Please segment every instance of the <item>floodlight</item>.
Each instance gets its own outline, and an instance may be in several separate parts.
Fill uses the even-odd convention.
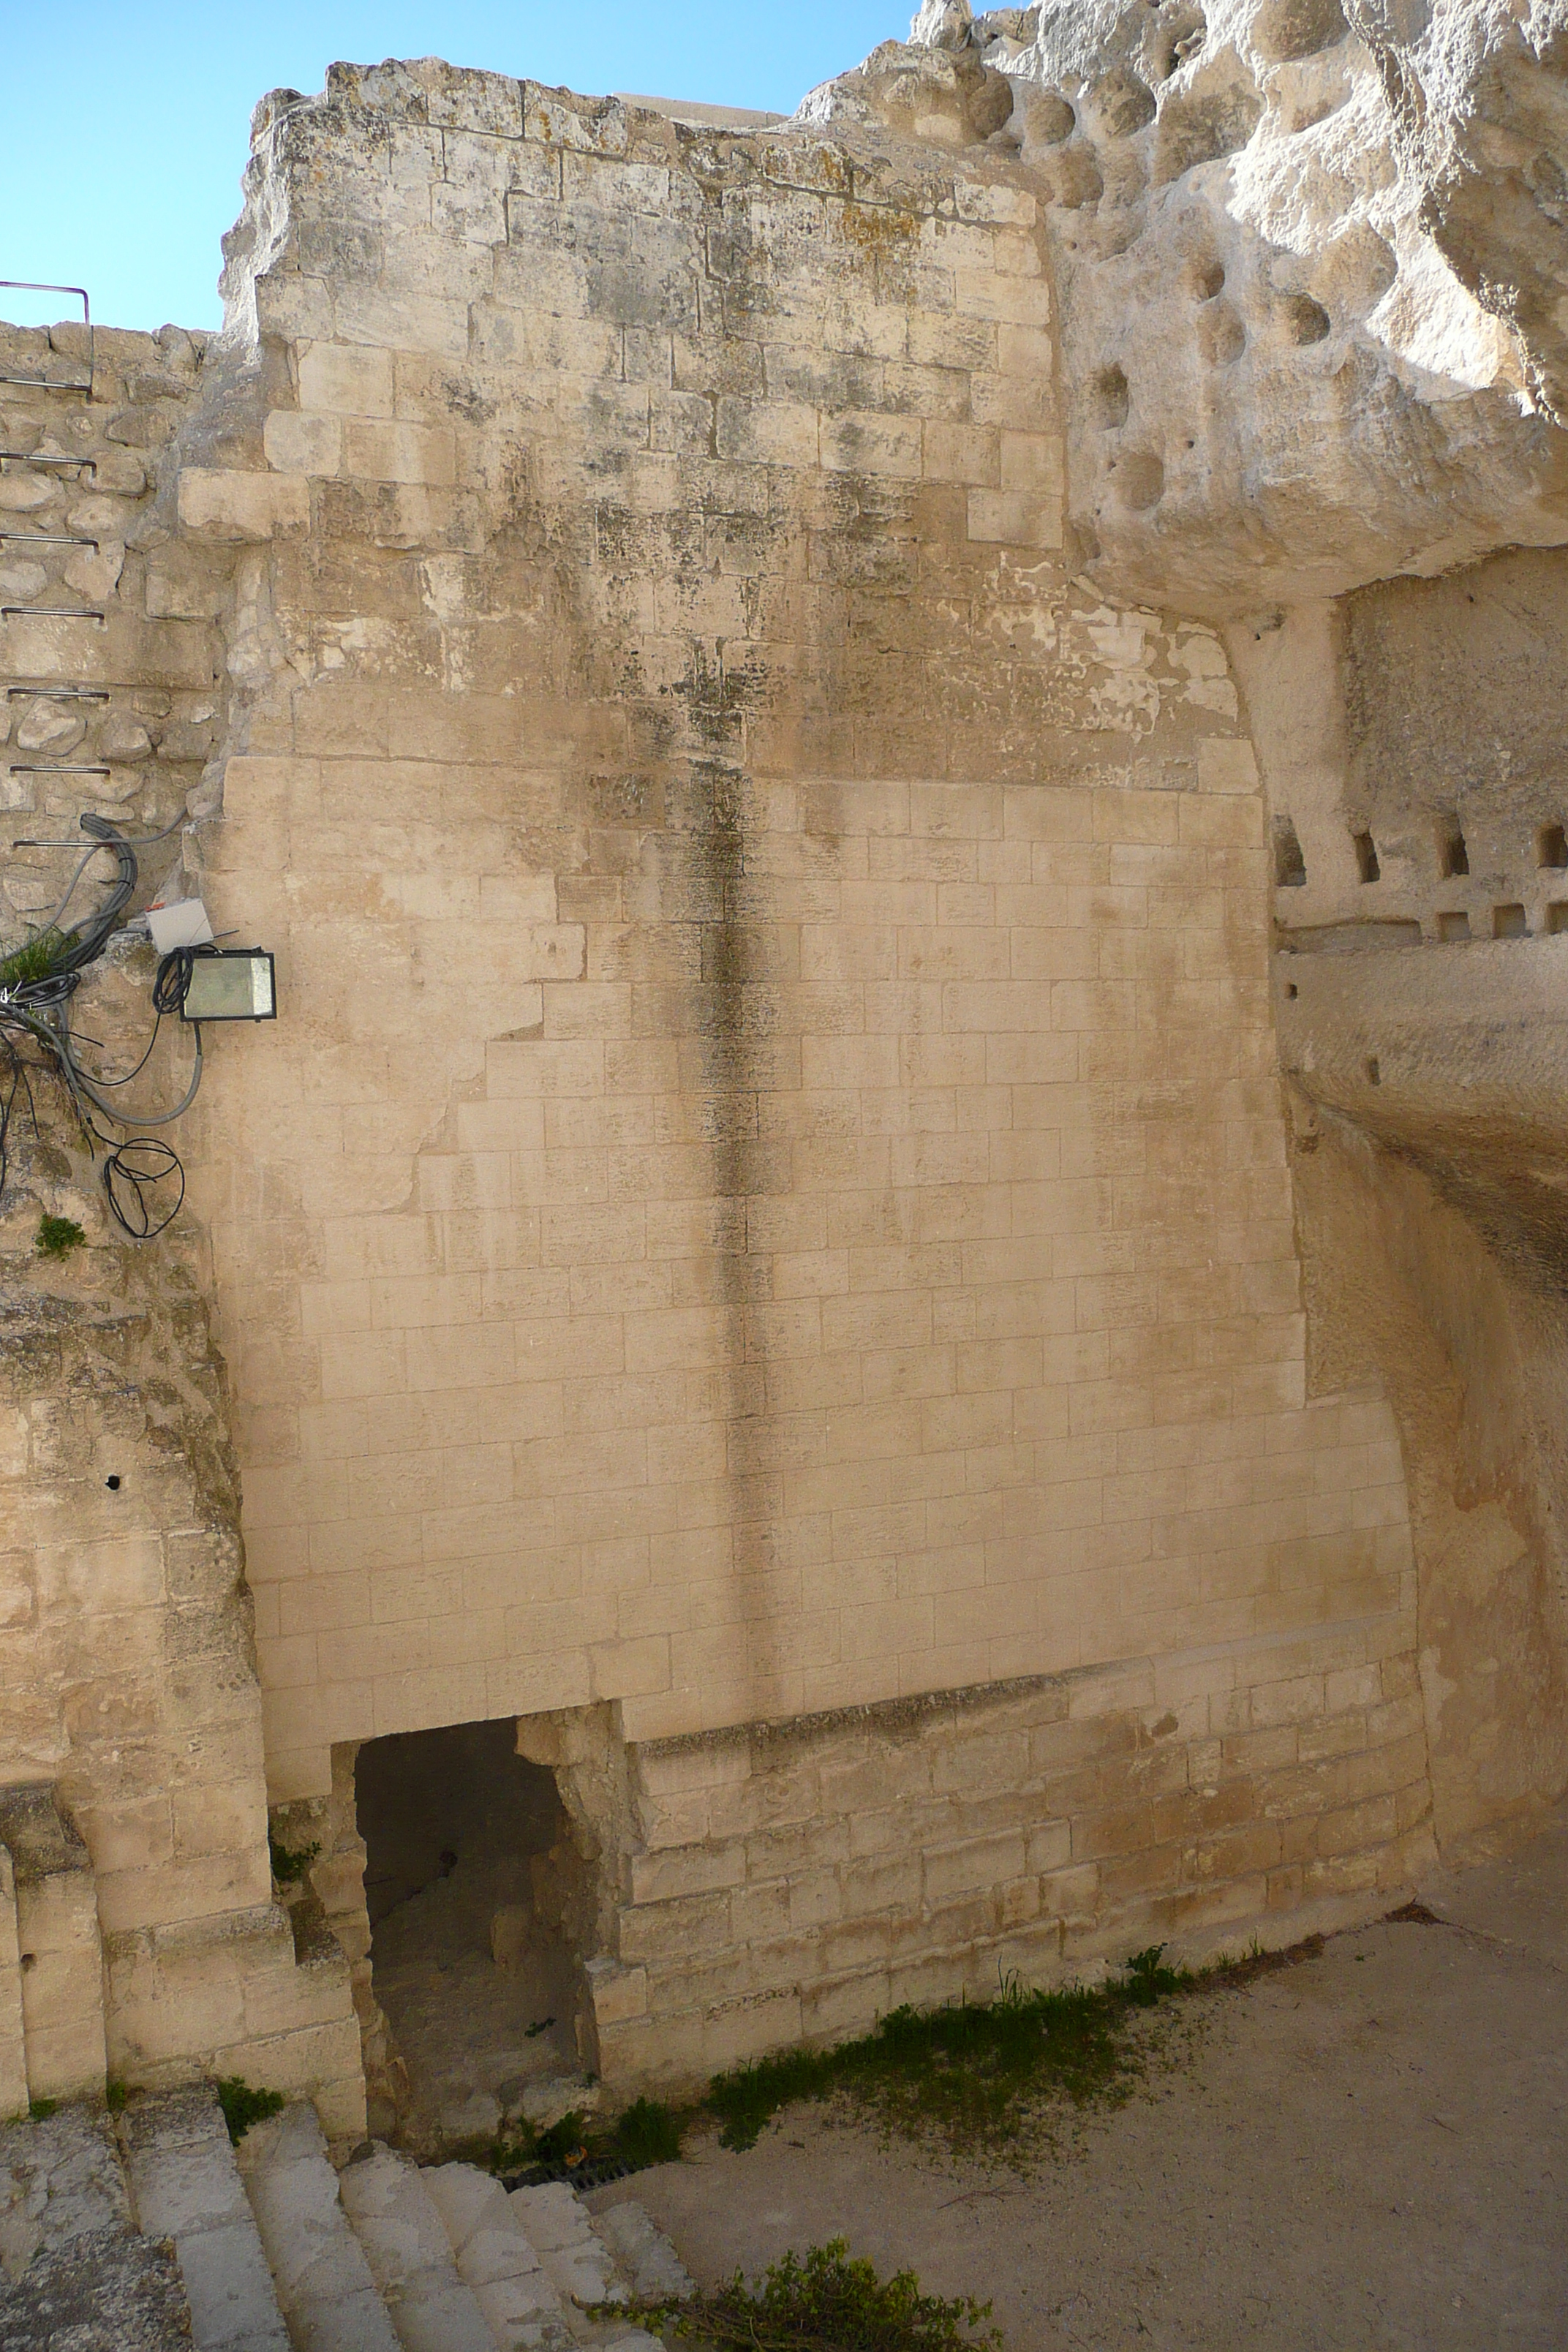
[[[191,1024],[234,1020],[267,1021],[277,1017],[273,954],[260,950],[228,950],[213,947],[196,947],[184,950],[189,957],[189,973],[180,1008],[183,1020]]]

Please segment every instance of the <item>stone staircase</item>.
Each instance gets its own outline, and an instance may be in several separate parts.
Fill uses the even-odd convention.
[[[671,2246],[635,2202],[594,2217],[565,2184],[506,2191],[493,2177],[461,2162],[422,2168],[381,2143],[365,2142],[341,2172],[334,2168],[315,2109],[303,2102],[255,2126],[232,2148],[215,2095],[205,2087],[135,2098],[117,2120],[80,2106],[0,2129],[0,2352],[28,2352],[68,2340],[75,2352],[662,2352],[659,2340],[617,2314],[631,2297],[684,2296],[692,2284]]]

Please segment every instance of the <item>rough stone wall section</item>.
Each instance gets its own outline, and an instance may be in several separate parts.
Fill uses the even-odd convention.
[[[37,1864],[20,1830],[13,1848],[26,2075],[34,2096],[102,2088],[105,2070],[128,2082],[177,2081],[204,2067],[321,2091],[338,2130],[363,2113],[356,2042],[342,1960],[298,1970],[288,1920],[273,1903],[267,1845],[260,1712],[221,1369],[211,1348],[200,1237],[185,1224],[139,1252],[110,1218],[98,1176],[52,1078],[34,1074],[35,1131],[24,1092],[15,1097],[0,1225],[0,1387],[5,1483],[0,1556],[0,1782],[19,1822],[46,1802],[75,1838],[77,1860]],[[133,837],[163,831],[196,800],[223,714],[223,646],[212,618],[229,593],[230,553],[174,543],[172,446],[203,397],[201,342],[169,329],[157,338],[98,331],[90,393],[0,384],[0,512],[7,528],[0,654],[0,768],[12,831],[67,841],[84,808],[111,816]],[[153,957],[131,944],[93,968],[73,1006],[74,1025],[101,1045],[99,1067],[130,1069],[146,1044]],[[8,943],[64,889],[79,854],[68,848],[11,852],[3,875]],[[87,348],[77,331],[4,336],[6,372],[86,376]],[[184,1087],[187,1045],[164,1040],[130,1098],[149,1105]],[[180,895],[183,851],[177,835],[147,856],[142,903],[161,885]],[[59,1260],[38,1255],[43,1214],[74,1221],[86,1241]],[[90,877],[70,914],[93,902]]]

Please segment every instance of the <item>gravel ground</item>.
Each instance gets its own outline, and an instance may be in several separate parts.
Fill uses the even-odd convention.
[[[744,2155],[699,2142],[689,2159],[600,2193],[596,2205],[633,2193],[668,2231],[703,2283],[840,2235],[885,2270],[912,2267],[928,2291],[990,2296],[1011,2352],[1275,2348],[1279,2352],[1564,2350],[1568,2344],[1568,1811],[1520,1854],[1442,1879],[1422,1892],[1436,1922],[1391,1921],[1331,1939],[1316,1955],[1249,1984],[1174,2003],[1169,2058],[1126,2106],[1089,2116],[1026,2179],[952,2168],[804,2108],[789,2111]]]

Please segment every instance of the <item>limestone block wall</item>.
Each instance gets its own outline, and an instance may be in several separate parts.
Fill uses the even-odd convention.
[[[1194,1953],[1239,1948],[1254,1935],[1283,1941],[1386,1907],[1430,1853],[1430,1797],[1421,1689],[1396,1617],[1380,1627],[1347,1622],[1264,1644],[1239,1643],[728,1734],[647,1744],[633,1756],[641,1841],[617,1923],[617,1965],[592,1971],[602,2063],[607,2080],[687,2083],[773,2046],[864,2031],[897,2004],[992,1997],[1012,1975],[1027,1983],[1083,1979],[1122,1961],[1142,1934]],[[1352,1399],[1314,1411],[1302,1435],[1331,1450],[1358,1429],[1384,1427],[1381,1404]]]
[[[333,1746],[444,1722],[609,1707],[651,1793],[609,1858],[605,1985],[692,1924],[676,1906],[722,1888],[690,2017],[718,2015],[721,1976],[853,1981],[845,2013],[868,2014],[893,1966],[779,1939],[732,1890],[791,1875],[752,1853],[750,1816],[666,1817],[663,1745],[1001,1684],[1071,1692],[1100,1781],[1072,1782],[1049,1738],[1003,1810],[956,1784],[917,1833],[932,1874],[907,1932],[912,1962],[969,1980],[1021,1919],[1042,1967],[1158,1916],[1194,1933],[1322,1892],[1403,1882],[1422,1848],[1423,1783],[1406,1718],[1415,1601],[1398,1446],[1376,1396],[1307,1398],[1299,1272],[1268,984],[1268,866],[1260,782],[1223,646],[1208,627],[1097,594],[1063,518],[1048,259],[1029,176],[1000,160],[785,129],[734,133],[434,65],[334,69],[324,99],[278,95],[259,111],[247,214],[229,246],[228,460],[184,467],[177,512],[191,544],[239,547],[220,820],[201,832],[201,877],[216,919],[276,948],[286,1017],[212,1070],[193,1119],[193,1181],[232,1387],[275,1800],[325,1800]],[[1313,1829],[1225,1843],[1213,1740],[1265,1731],[1281,1683],[1328,1748],[1275,1743]],[[862,1801],[821,1772],[825,1867],[847,1866]],[[947,1850],[995,1880],[968,1911],[940,1891]],[[919,1812],[927,1751],[890,1738],[887,1769]],[[1121,1791],[1132,1811],[1120,1876],[1091,1822]],[[1159,1675],[1196,1675],[1170,1730]],[[845,1916],[887,1908],[849,1873]],[[685,2013],[654,1968],[648,2016]],[[1163,1773],[1188,1794],[1155,1812]]]

